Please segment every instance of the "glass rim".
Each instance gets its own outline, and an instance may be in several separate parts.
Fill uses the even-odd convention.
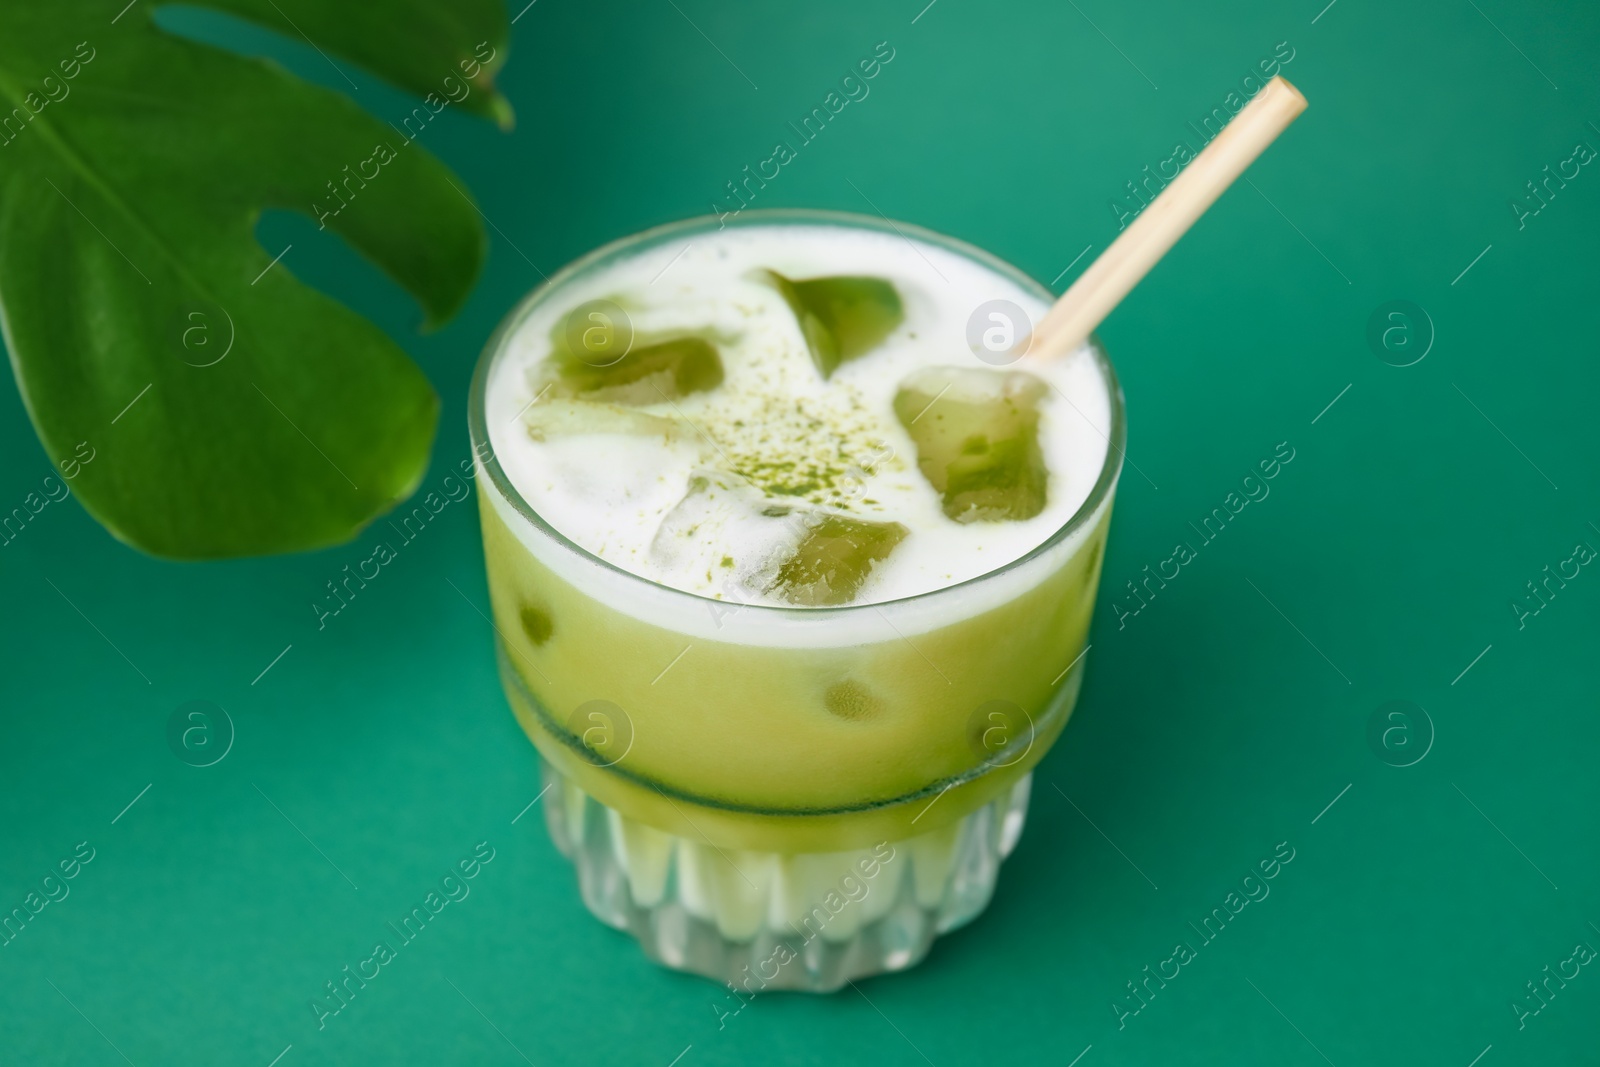
[[[556,529],[523,498],[500,464],[487,428],[487,388],[492,369],[508,349],[508,341],[537,306],[594,265],[626,251],[645,247],[676,235],[759,225],[808,224],[870,230],[919,240],[963,256],[1003,276],[1050,305],[1057,299],[1050,289],[1010,263],[970,243],[909,223],[842,211],[796,208],[770,208],[745,210],[731,220],[718,215],[702,215],[663,224],[609,241],[552,273],[516,303],[493,331],[477,361],[468,396],[469,434],[475,459],[482,464],[497,492],[521,518],[552,543],[583,560],[655,590],[685,598],[686,603],[727,606],[730,601],[678,589],[630,571],[592,553]],[[1122,468],[1126,435],[1125,403],[1119,379],[1097,335],[1091,334],[1087,342],[1107,388],[1111,419],[1106,452],[1096,482],[1076,511],[1044,540],[1024,554],[996,568],[960,582],[891,600],[827,607],[811,607],[739,602],[739,608],[769,617],[835,619],[846,614],[917,603],[952,594],[1021,567],[1054,549],[1090,523],[1110,496]]]

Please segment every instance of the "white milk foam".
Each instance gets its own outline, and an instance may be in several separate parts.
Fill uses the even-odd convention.
[[[808,224],[740,227],[659,245],[580,277],[532,311],[509,339],[487,382],[486,416],[495,453],[511,483],[534,510],[564,536],[602,560],[663,585],[714,599],[783,605],[785,601],[751,592],[750,580],[771,557],[759,531],[775,524],[755,522],[739,492],[720,493],[685,531],[681,510],[671,547],[656,535],[695,475],[776,459],[794,460],[801,472],[827,463],[850,470],[843,486],[804,497],[771,497],[768,503],[823,507],[866,520],[902,523],[910,532],[872,572],[852,604],[881,603],[936,590],[994,571],[1028,553],[1062,527],[1086,500],[1104,464],[1112,418],[1108,388],[1088,346],[1053,361],[1022,360],[1004,369],[1029,373],[1054,386],[1040,403],[1040,446],[1049,470],[1046,508],[1031,520],[959,523],[943,515],[939,495],[916,468],[916,448],[891,408],[898,386],[915,369],[930,366],[986,367],[967,345],[968,318],[986,300],[1008,299],[1038,322],[1048,306],[1011,280],[950,250],[890,233]],[[637,410],[693,424],[693,431],[666,436],[604,432],[530,436],[527,424],[566,403],[539,397],[539,365],[551,351],[551,332],[579,303],[608,298],[627,308],[636,332],[657,335],[675,330],[715,331],[726,377],[717,388]],[[790,308],[775,289],[750,276],[762,268],[797,280],[832,275],[866,275],[887,279],[901,295],[906,318],[878,348],[842,364],[826,382],[816,370]]]

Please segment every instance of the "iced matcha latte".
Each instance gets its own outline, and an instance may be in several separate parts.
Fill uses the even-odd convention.
[[[1121,450],[1122,400],[1109,364],[1094,345],[1046,362],[1024,356],[1028,327],[1050,304],[1047,290],[978,250],[918,229],[832,213],[746,212],[735,226],[702,220],[661,228],[598,250],[541,286],[506,320],[477,369],[470,411],[502,677],[516,714],[543,757],[549,830],[576,865],[585,902],[604,921],[635,934],[652,958],[754,991],[775,988],[832,989],[857,976],[910,966],[937,936],[980,913],[1024,822],[1031,770],[1062,729],[1075,701]]]

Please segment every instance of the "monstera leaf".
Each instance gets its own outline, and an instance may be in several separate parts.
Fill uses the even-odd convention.
[[[243,58],[167,34],[153,22],[149,0],[11,0],[0,4],[0,314],[19,387],[43,446],[91,513],[124,541],[161,556],[200,558],[310,549],[343,541],[415,488],[426,466],[439,403],[423,374],[383,332],[339,303],[299,283],[252,235],[263,208],[298,210],[334,231],[414,295],[433,324],[452,316],[469,292],[486,252],[480,219],[461,182],[413,140],[446,108],[509,122],[510,111],[491,83],[504,58],[509,27],[500,0],[196,0],[310,44],[342,72],[357,65],[418,96],[415,111],[393,123],[378,120],[343,95],[299,81],[272,63]]]

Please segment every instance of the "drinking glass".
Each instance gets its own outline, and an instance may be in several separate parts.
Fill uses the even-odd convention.
[[[469,412],[499,665],[509,704],[540,755],[549,833],[574,864],[583,901],[599,919],[634,936],[648,956],[668,966],[729,983],[746,995],[769,989],[831,990],[856,977],[910,967],[926,953],[934,937],[975,919],[992,895],[999,866],[1022,834],[1033,768],[1062,731],[1081,687],[1085,648],[1126,431],[1121,390],[1098,341],[1090,341],[1109,399],[1105,459],[1092,489],[1072,518],[1025,555],[983,576],[901,600],[808,609],[713,599],[663,586],[592,555],[559,532],[520,495],[497,459],[493,437],[521,428],[489,426],[486,399],[519,325],[546,302],[563,303],[568,285],[651,247],[688,242],[726,226],[828,226],[899,234],[963,255],[1049,304],[1051,292],[1015,268],[963,242],[904,224],[828,211],[748,211],[728,222],[706,217],[660,227],[604,246],[549,278],[512,311],[487,346],[473,379]]]

